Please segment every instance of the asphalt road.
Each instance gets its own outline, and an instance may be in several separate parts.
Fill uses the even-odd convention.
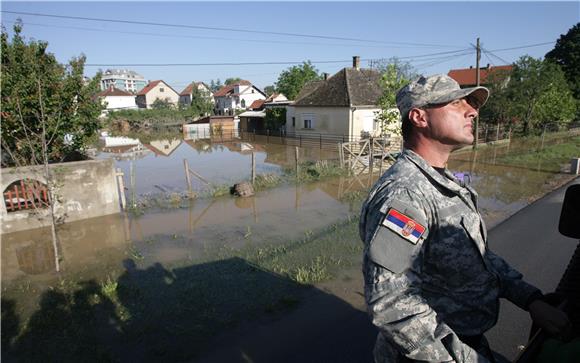
[[[568,184],[545,196],[517,213],[490,231],[489,236],[489,244],[490,248],[523,274],[525,280],[541,289],[545,294],[554,291],[579,241],[559,235],[558,228],[559,218],[566,188],[572,184],[580,184],[580,179],[576,178],[573,182]],[[510,359],[514,359],[519,352],[518,347],[526,344],[530,330],[531,322],[528,314],[510,303],[502,300],[499,320],[497,325],[491,330],[486,335],[493,349]]]
[[[296,310],[279,318],[266,322],[251,323],[225,333],[216,339],[212,348],[197,361],[204,362],[352,362],[372,362],[372,349],[377,332],[371,324],[365,310],[361,274],[354,271],[352,279],[337,286],[323,286],[314,290]],[[547,292],[554,290],[564,271],[578,242],[560,235],[557,228],[563,197],[568,184],[540,199],[493,228],[489,233],[490,247],[513,266],[523,273],[527,281]],[[530,328],[530,319],[528,313],[520,310],[510,303],[503,302],[498,324],[487,335],[493,349],[510,359],[514,359],[518,352],[518,346],[526,343]],[[573,183],[580,183],[578,177]]]

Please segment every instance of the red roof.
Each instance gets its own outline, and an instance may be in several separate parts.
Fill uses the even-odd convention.
[[[449,76],[458,82],[460,86],[471,86],[476,85],[476,68],[469,68],[467,69],[455,69],[449,71],[448,76]],[[500,71],[505,72],[512,72],[513,66],[511,65],[506,65],[502,66],[491,66],[480,68],[480,84],[488,84],[488,77],[493,74]]]
[[[217,97],[225,96],[232,92],[235,88],[236,85],[244,85],[249,86],[253,85],[249,81],[245,80],[242,80],[234,84],[228,85],[227,85],[221,88],[221,89],[214,93],[214,96]]]
[[[145,95],[161,82],[164,82],[161,80],[155,80],[157,81],[152,81],[148,84],[142,89],[136,94],[138,95]]]
[[[105,90],[97,94],[98,97],[115,96],[134,96],[132,93],[118,89],[111,85],[110,87]]]
[[[180,93],[180,96],[185,96],[193,94],[192,93],[194,83],[193,85],[193,83],[189,85]]]
[[[265,100],[260,99],[252,102],[252,104],[248,107],[251,109],[258,109],[262,108],[265,101]]]

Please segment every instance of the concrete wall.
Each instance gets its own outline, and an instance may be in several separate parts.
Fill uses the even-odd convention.
[[[356,107],[353,112],[352,129],[352,136],[359,137],[361,136],[363,131],[368,132],[372,135],[380,126],[374,121],[376,118],[376,113],[380,109],[375,107],[362,108]]]
[[[137,105],[135,100],[135,96],[106,96],[103,100],[104,103],[106,103],[106,110],[131,109],[137,109]]]
[[[54,164],[49,165],[56,185],[54,203],[57,216],[62,218],[67,222],[107,215],[120,212],[119,196],[114,168],[114,162],[111,158],[106,160],[94,160]],[[49,207],[35,210],[22,210],[8,213],[3,197],[0,213],[2,220],[2,234],[46,226],[50,225]],[[44,166],[31,166],[33,167],[9,168],[2,169],[1,187],[3,193],[12,182],[28,178],[36,180],[46,184],[43,171]]]

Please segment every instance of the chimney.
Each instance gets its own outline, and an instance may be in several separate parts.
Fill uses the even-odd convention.
[[[354,69],[359,70],[360,68],[360,57],[358,56],[353,56],[353,68],[356,68]]]
[[[328,78],[329,74],[325,72],[324,74],[323,72],[323,80],[325,80],[325,82]]]

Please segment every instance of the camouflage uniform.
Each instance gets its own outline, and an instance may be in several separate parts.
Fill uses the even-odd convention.
[[[538,293],[538,289],[524,282],[520,274],[487,248],[486,228],[477,208],[477,194],[471,187],[464,185],[445,169],[444,176],[413,151],[405,150],[396,162],[378,181],[363,205],[360,223],[360,235],[365,244],[363,267],[366,303],[373,322],[380,330],[375,347],[375,362],[435,361],[486,362],[490,360],[484,349],[476,351],[464,342],[465,338],[481,335],[497,322],[500,296],[506,298],[525,310],[529,298]],[[387,217],[393,215],[393,210],[408,218],[407,227],[415,228],[415,240],[406,239],[404,229],[397,231],[385,226]]]

